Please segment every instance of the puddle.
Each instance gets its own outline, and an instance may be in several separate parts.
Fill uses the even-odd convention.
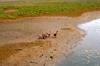
[[[68,56],[63,60],[59,63],[58,64],[57,66],[100,66],[100,19],[97,19],[89,22],[87,22],[83,24],[80,24],[77,26],[83,30],[85,30],[86,34],[85,38],[81,41],[79,46],[78,46],[74,49],[72,54],[69,56]]]

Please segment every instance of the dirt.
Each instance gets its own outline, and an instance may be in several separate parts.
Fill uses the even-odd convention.
[[[20,51],[14,54],[13,54],[1,63],[3,64],[1,65],[6,66],[4,65],[9,66],[34,66],[32,65],[37,66],[55,66],[55,63],[58,62],[59,59],[57,58],[60,58],[62,56],[67,56],[67,55],[71,50],[73,47],[77,46],[76,42],[77,42],[83,37],[81,32],[75,28],[70,27],[73,29],[73,32],[68,29],[69,30],[65,29],[67,30],[60,30],[59,28],[59,33],[57,37],[58,38],[52,38],[54,37],[43,40],[40,41],[44,41],[44,43],[44,45],[43,43],[41,47],[41,45],[31,46],[29,49],[28,47],[23,49],[23,50]],[[77,34],[78,32],[78,36]],[[50,42],[47,42],[48,41]]]
[[[71,53],[73,48],[77,46],[79,41],[83,38],[85,34],[84,31],[81,30],[76,27],[76,24],[86,21],[88,21],[92,19],[99,18],[100,16],[100,12],[88,12],[90,13],[86,13],[79,17],[65,17],[67,16],[59,17],[45,17],[47,16],[39,17],[32,17],[24,18],[16,20],[7,20],[10,22],[0,23],[2,26],[0,28],[0,36],[3,36],[0,38],[1,46],[6,46],[12,44],[17,44],[15,43],[16,41],[18,45],[17,48],[19,47],[22,49],[18,49],[18,52],[11,54],[4,59],[0,59],[1,61],[0,65],[5,66],[54,66],[63,58],[67,56]],[[52,34],[51,37],[44,40],[45,39],[37,39],[38,35],[47,32],[51,34]],[[28,47],[20,47],[20,43],[21,42],[26,42],[27,45],[27,41],[28,42],[32,45]],[[58,31],[58,33],[57,38],[53,38],[52,35],[54,34],[57,29]],[[10,36],[12,37],[9,37],[9,34],[6,32],[8,29],[8,32],[12,34],[12,33],[14,34]],[[22,32],[23,36],[24,37],[20,37],[20,36]],[[16,31],[20,33],[17,34],[16,35]],[[42,43],[39,43],[39,41],[42,41]],[[14,49],[17,46],[13,46]],[[16,37],[19,37],[19,38],[16,39]],[[18,28],[14,28],[17,27],[19,27]],[[19,31],[18,29],[19,29],[21,30]],[[4,36],[1,35],[4,34]],[[36,42],[36,43],[33,42],[37,41]],[[12,51],[12,50],[13,49],[9,50]],[[3,54],[1,53],[0,53],[1,55]],[[90,17],[93,16],[95,17]],[[3,37],[6,36],[8,37]],[[7,40],[2,40],[5,39]],[[34,45],[31,44],[36,44]],[[5,19],[4,21],[6,21]],[[14,32],[15,30],[15,34]],[[38,46],[37,44],[38,42]],[[22,44],[21,46],[23,46]],[[10,48],[9,46],[8,48]],[[6,50],[5,52],[7,52]],[[4,53],[3,55],[5,55]],[[9,26],[9,29],[8,28]]]
[[[9,14],[12,13],[16,12],[16,9],[5,9],[5,11],[4,12]]]

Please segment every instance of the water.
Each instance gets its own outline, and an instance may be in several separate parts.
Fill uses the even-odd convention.
[[[85,38],[81,41],[79,46],[78,46],[74,49],[72,54],[64,59],[65,60],[61,61],[62,62],[57,65],[58,66],[100,66],[100,19],[96,19],[96,20],[91,21],[84,24],[79,24],[78,27],[84,30],[85,30],[86,34]]]

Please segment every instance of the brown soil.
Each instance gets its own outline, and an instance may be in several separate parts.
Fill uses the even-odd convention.
[[[2,61],[2,65],[5,66],[5,65],[8,66],[33,66],[33,65],[36,66],[54,66],[57,61],[58,63],[58,58],[60,58],[62,56],[67,56],[67,55],[71,50],[73,48],[78,45],[75,43],[78,42],[82,37],[82,32],[81,32],[75,28],[71,26],[70,29],[68,26],[68,29],[60,30],[63,28],[59,29],[59,33],[57,37],[58,38],[52,38],[52,37],[45,40],[39,40],[43,42],[41,43],[37,38],[37,41],[32,43],[25,43],[25,44],[21,46],[21,44],[20,43],[16,45],[16,44],[10,46],[9,44],[7,47],[7,45],[0,49],[3,51],[5,51],[3,52],[1,52],[2,57],[3,59],[3,57],[7,59],[3,60]],[[24,45],[27,45],[27,47],[24,47]],[[8,56],[8,55],[10,51],[10,56]],[[16,52],[14,51],[19,50]],[[6,53],[4,55],[4,52]],[[21,50],[18,49],[20,48]]]
[[[53,16],[53,17],[42,16],[42,17],[28,17],[28,18],[21,18],[21,19],[16,19],[16,20],[3,20],[3,21],[0,21],[0,22],[2,22],[1,25],[4,24],[6,25],[6,24],[14,24],[14,23],[23,24],[24,26],[22,26],[22,28],[19,26],[21,30],[26,30],[25,27],[28,26],[28,28],[31,27],[31,30],[28,29],[27,32],[29,31],[29,32],[33,30],[32,34],[33,34],[32,36],[35,34],[37,34],[38,31],[39,33],[48,32],[52,34],[57,30],[59,31],[57,36],[57,38],[50,37],[51,38],[45,39],[45,40],[39,40],[36,36],[33,37],[30,37],[31,36],[30,33],[29,34],[25,34],[26,32],[24,33],[24,32],[21,32],[21,33],[23,33],[23,35],[24,37],[23,38],[18,38],[17,40],[16,37],[13,36],[17,36],[18,37],[20,33],[20,31],[17,30],[15,27],[16,27],[16,24],[15,25],[13,28],[15,28],[15,30],[14,29],[10,31],[10,32],[8,31],[8,32],[5,32],[5,30],[2,30],[0,29],[1,32],[0,32],[0,36],[2,36],[0,39],[1,41],[2,39],[7,39],[7,41],[6,40],[4,40],[4,44],[1,43],[1,45],[0,45],[0,62],[1,62],[0,65],[2,65],[2,66],[55,66],[55,64],[61,60],[61,58],[63,58],[64,56],[68,56],[68,54],[71,53],[73,48],[75,47],[79,44],[76,43],[79,42],[84,37],[84,32],[82,30],[79,30],[78,28],[76,28],[76,24],[82,22],[88,21],[93,19],[100,18],[100,12],[99,11],[96,11],[96,12],[88,12],[88,13],[83,14],[82,16],[79,17],[68,17],[66,16],[58,17],[57,16],[55,17]],[[18,36],[17,35],[16,32],[14,33],[14,31],[16,31],[19,32],[18,34]],[[9,32],[10,34],[14,34],[9,37]],[[12,27],[10,28],[10,26],[9,27],[10,29],[12,29]],[[8,40],[11,41],[8,43]],[[7,36],[8,38],[4,37]],[[2,34],[4,35],[3,37]],[[32,25],[30,25],[31,23]],[[24,29],[22,29],[24,27]],[[12,39],[10,40],[10,38]],[[28,36],[28,39],[27,39]]]

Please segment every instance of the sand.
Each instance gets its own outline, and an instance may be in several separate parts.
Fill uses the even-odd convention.
[[[79,41],[82,36],[82,33],[75,28],[71,27],[70,30],[68,26],[68,29],[59,29],[59,33],[57,37],[58,38],[52,38],[52,37],[45,40],[41,40],[39,41],[44,41],[44,44],[41,46],[42,45],[38,46],[40,45],[36,46],[33,46],[29,48],[25,48],[17,53],[12,55],[3,62],[3,66],[54,66],[56,62],[58,62],[59,59],[57,58],[60,58],[62,56],[67,56],[67,55],[71,50],[71,49],[77,45],[76,42]]]
[[[12,25],[10,26],[15,25],[13,24],[17,22],[20,23],[16,25],[21,28],[18,29],[23,30],[26,28],[22,29],[23,26],[21,27],[18,25],[23,23],[25,28],[25,26],[31,26],[32,29],[26,29],[27,32],[33,30],[32,32],[34,32],[31,36],[28,32],[27,36],[26,34],[22,35],[25,37],[20,37],[20,30],[17,36],[17,34],[13,32],[14,35],[13,36],[9,38],[9,35],[8,38],[8,39],[3,42],[1,41],[1,48],[4,44],[4,46],[12,44],[14,44],[14,42],[18,42],[16,43],[20,44],[20,42],[24,42],[28,43],[27,42],[31,43],[32,42],[36,42],[36,43],[37,44],[38,41],[39,43],[40,41],[39,45],[33,45],[35,46],[21,48],[19,44],[19,46],[21,49],[21,50],[17,52],[12,54],[6,58],[4,59],[0,59],[1,60],[2,60],[0,64],[2,66],[55,66],[59,61],[60,63],[61,59],[67,56],[72,52],[73,48],[75,48],[78,44],[79,46],[79,41],[85,36],[85,32],[81,30],[76,27],[76,24],[86,21],[88,21],[92,19],[95,19],[100,17],[100,12],[90,12],[92,13],[88,12],[90,13],[86,13],[79,17],[65,17],[67,16],[61,17],[45,17],[47,16],[41,17],[30,17],[26,19],[26,18],[15,20],[7,20],[9,21],[2,24],[7,24],[11,23]],[[44,32],[44,33],[47,32],[53,34],[57,29],[58,31],[58,33],[57,38],[55,38],[51,37],[44,40],[42,39],[37,39],[38,35]],[[1,40],[6,38],[3,37],[8,35],[6,33],[5,35],[5,31],[7,30],[2,31],[4,30],[0,29],[1,32],[0,33],[4,32],[4,36],[2,36]],[[11,28],[8,29],[12,31],[14,30],[18,32],[16,27],[16,29],[11,27]],[[20,38],[18,38],[16,40],[16,36]],[[28,22],[31,24],[31,25],[28,24]],[[24,33],[22,32],[21,32],[22,34]],[[1,55],[3,54],[1,53],[0,53]],[[95,17],[90,17],[93,16]],[[4,21],[6,21],[5,19]],[[11,31],[10,33],[12,33]]]

